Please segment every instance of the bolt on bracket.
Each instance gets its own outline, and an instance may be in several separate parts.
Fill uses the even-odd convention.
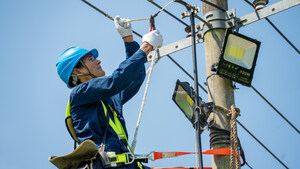
[[[236,15],[235,8],[232,9],[224,12],[223,11],[217,10],[211,11],[207,13],[204,15],[204,19],[207,23],[201,21],[201,22],[195,25],[197,33],[197,37],[203,40],[205,33],[213,29],[223,28],[224,29],[231,28],[235,28],[241,21],[236,18]]]
[[[194,12],[194,16],[196,16],[198,12],[202,11],[201,10],[199,6],[193,6],[190,10],[182,12],[181,14],[181,18],[183,19],[190,16],[192,12],[193,14]]]

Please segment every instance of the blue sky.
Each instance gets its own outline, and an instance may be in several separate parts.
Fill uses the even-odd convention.
[[[87,49],[98,48],[103,68],[109,76],[125,57],[123,42],[111,21],[79,0],[38,0],[16,1],[0,0],[0,39],[2,66],[0,67],[1,75],[0,127],[2,132],[0,139],[0,156],[1,168],[17,169],[21,168],[48,169],[56,168],[48,160],[49,155],[62,155],[70,153],[73,149],[73,142],[66,128],[64,122],[66,105],[70,91],[58,77],[55,65],[58,57],[66,49],[72,46],[79,46]],[[175,84],[177,79],[194,83],[166,57],[160,60],[153,71],[137,143],[136,153],[148,153],[152,151],[195,151],[195,139],[193,127],[176,106],[171,99]],[[300,57],[264,19],[239,29],[241,33],[258,40],[262,42],[252,84],[292,123],[299,129],[300,127],[298,104],[300,91],[299,68]],[[250,88],[238,85],[239,89],[235,91],[236,106],[241,109],[241,116],[237,119],[245,126],[279,158],[290,168],[299,168],[299,146],[300,136],[271,108]],[[123,1],[119,0],[103,1],[91,0],[90,2],[113,17],[117,15],[132,19],[148,17],[159,10],[146,0],[131,0]],[[254,168],[284,168],[249,135],[238,125],[238,134],[245,152],[248,163]],[[300,48],[300,38],[298,31],[300,24],[300,7],[298,6],[268,18],[293,42],[296,47]],[[156,26],[164,37],[164,44],[168,44],[185,38],[184,26],[163,12],[156,18]],[[124,106],[124,110],[130,142],[132,141],[145,87],[145,82],[139,93]],[[173,167],[177,166],[192,167],[196,165],[194,155],[174,159],[158,160],[147,165],[157,167]],[[192,75],[192,62],[191,47],[171,55],[178,62]],[[199,82],[203,84],[206,78],[204,44],[197,44]],[[238,18],[254,10],[241,0],[229,0],[229,9],[236,8]],[[147,33],[149,25],[148,21],[132,22],[133,29],[141,34]],[[186,9],[178,4],[173,3],[166,9],[178,16]],[[209,131],[204,131],[202,135],[202,150],[209,150]],[[204,166],[211,166],[211,157],[204,154]],[[200,96],[207,102],[207,94],[200,90]],[[168,4],[169,0],[156,1],[161,6]],[[188,0],[192,4],[202,5],[200,1]],[[141,39],[134,35],[135,40],[141,44]],[[189,19],[183,20],[189,24]],[[269,3],[279,2],[276,0]]]

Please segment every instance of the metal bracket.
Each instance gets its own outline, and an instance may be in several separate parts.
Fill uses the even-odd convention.
[[[235,8],[225,12],[218,10],[211,11],[205,14],[204,17],[205,21],[209,23],[209,25],[203,22],[201,22],[198,24],[196,24],[196,29],[198,29],[198,31],[197,36],[203,39],[206,32],[207,32],[213,29],[222,28],[224,29],[229,28],[235,27],[235,24],[236,26],[238,19],[237,21],[236,15]]]
[[[208,116],[213,110],[214,103],[212,102],[206,102],[208,103],[202,102],[200,106],[203,110],[206,116],[208,117]]]
[[[204,36],[206,32],[213,29],[222,28],[228,28],[235,27],[238,23],[237,21],[235,9],[232,9],[225,12],[220,11],[218,10],[207,13],[204,17],[205,21],[199,23],[195,25],[196,35],[196,43],[200,43],[204,42]],[[189,46],[191,46],[191,40],[189,36],[188,38],[181,40],[165,46],[164,47],[159,49],[161,56],[164,56],[183,49]],[[151,51],[147,57],[147,60],[150,61],[155,54]],[[189,16],[189,11],[185,11],[184,13],[188,12],[187,13]]]
[[[194,6],[188,11],[185,11],[181,13],[181,18],[183,19],[190,16],[192,12],[193,14],[194,12],[195,17],[199,11],[200,13],[201,8],[200,10],[200,7]]]

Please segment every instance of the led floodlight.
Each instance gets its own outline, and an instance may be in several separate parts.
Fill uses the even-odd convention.
[[[175,88],[172,99],[181,110],[188,119],[194,124],[195,120],[194,114],[195,106],[195,94],[192,87],[191,88],[188,82],[181,82],[178,80],[177,80]]]
[[[224,43],[217,70],[217,74],[224,77],[229,79],[247,86],[251,86],[252,79],[260,45],[260,42],[254,39],[252,39],[241,34],[235,32],[227,31]]]
[[[184,114],[187,117],[194,127],[197,121],[196,110],[195,112],[196,107],[195,100],[196,97],[194,89],[192,88],[188,82],[181,82],[177,80],[174,92],[172,98],[172,99]],[[213,104],[212,102],[206,103],[204,102],[200,96],[199,95],[200,110],[200,118],[200,126],[203,127],[207,124],[207,120],[210,113],[212,112]]]

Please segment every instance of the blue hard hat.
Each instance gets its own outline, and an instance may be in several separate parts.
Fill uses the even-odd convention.
[[[58,59],[56,66],[57,68],[57,72],[59,76],[63,81],[63,82],[67,84],[68,88],[71,88],[75,86],[70,86],[69,81],[71,75],[74,69],[82,57],[83,58],[86,54],[91,53],[96,59],[98,56],[98,51],[95,49],[93,49],[89,51],[83,48],[77,47],[71,47],[63,52]]]

